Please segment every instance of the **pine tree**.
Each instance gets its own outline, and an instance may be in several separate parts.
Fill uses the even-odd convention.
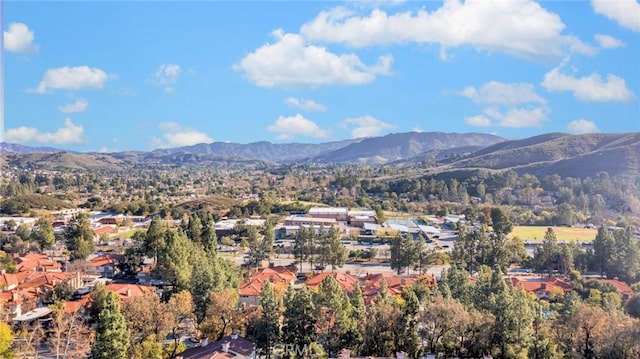
[[[54,230],[51,222],[45,218],[40,218],[37,230],[31,233],[31,239],[39,244],[40,248],[44,250],[52,248],[55,242]]]
[[[84,259],[90,255],[95,250],[94,233],[91,227],[88,217],[85,213],[81,213],[71,220],[64,232],[67,247],[71,254],[71,259]]]
[[[316,319],[314,315],[314,306],[310,292],[305,288],[295,291],[294,295],[285,297],[285,303],[283,333],[285,344],[293,345],[296,349],[296,353],[288,353],[291,354],[302,355],[309,349],[311,344],[315,342],[317,337],[316,332]]]
[[[120,310],[119,299],[115,293],[109,292],[105,299],[104,306],[100,313],[96,333],[96,341],[93,346],[91,355],[93,359],[122,359],[127,358],[127,352],[130,344],[129,339],[129,331],[124,316]]]
[[[256,333],[255,337],[257,346],[260,350],[260,353],[268,358],[271,357],[273,346],[280,342],[281,333],[280,324],[280,303],[274,292],[271,282],[267,281],[264,284],[259,297],[259,302],[262,310],[262,314],[256,326]]]

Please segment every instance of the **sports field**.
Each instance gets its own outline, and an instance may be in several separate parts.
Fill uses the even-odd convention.
[[[594,240],[597,234],[597,229],[564,227],[552,227],[559,241],[568,241],[575,240],[581,242],[589,242]],[[514,226],[513,230],[508,237],[518,236],[523,240],[533,241],[536,240],[542,241],[548,226]]]

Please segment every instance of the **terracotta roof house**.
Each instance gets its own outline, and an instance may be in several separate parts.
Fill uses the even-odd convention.
[[[249,276],[239,287],[240,305],[258,305],[258,298],[264,284],[264,282],[269,281],[278,288],[285,289],[291,284],[293,284],[296,278],[296,268],[292,266],[275,266],[277,267],[261,268],[255,273]]]
[[[106,289],[119,295],[120,299],[123,300],[130,298],[141,296],[149,292],[155,292],[156,287],[150,286],[145,286],[136,284],[118,283],[111,283],[106,285]]]
[[[0,286],[2,290],[9,290],[13,289],[17,287],[19,283],[18,279],[16,275],[11,273],[6,273],[5,271],[1,271],[3,272],[0,272]]]
[[[30,253],[25,255],[14,258],[15,264],[16,262],[16,267],[19,272],[28,271],[60,272],[62,268],[62,264],[58,262],[51,260],[46,254],[34,253]]]
[[[632,289],[628,284],[617,279],[597,279],[598,282],[603,283],[609,284],[616,288],[617,293],[621,296],[622,299],[626,301],[628,299],[633,295],[633,291]]]
[[[207,339],[204,339],[199,347],[190,348],[177,355],[175,359],[223,359],[227,358],[232,359],[257,359],[256,350],[254,343],[246,339],[240,337],[236,334],[231,334],[233,335],[223,337],[221,340],[209,343]]]
[[[113,278],[117,272],[117,268],[120,263],[124,259],[124,255],[108,253],[96,257],[90,260],[87,264],[85,269],[87,274],[101,276],[107,278]]]
[[[321,272],[323,273],[318,273],[308,278],[304,285],[311,290],[317,290],[323,280],[327,277],[333,277],[337,282],[341,288],[343,292],[348,293],[353,291],[358,280],[356,276],[348,273],[330,272]]]
[[[370,304],[375,298],[379,292],[384,282],[386,282],[388,294],[393,296],[401,294],[404,287],[412,285],[417,282],[418,277],[414,276],[399,276],[391,274],[370,274],[365,277],[363,283],[363,294],[366,304]]]
[[[525,278],[517,277],[510,277],[506,279],[511,282],[514,288],[520,287],[530,293],[534,293],[538,299],[542,299],[549,300],[554,292],[559,293],[566,293],[572,290],[573,285],[569,282],[559,278],[547,278],[529,277]]]
[[[116,229],[116,227],[111,225],[106,225],[104,226],[98,227],[93,229],[94,235],[94,240],[99,240],[102,235],[104,234],[108,234],[114,232]]]

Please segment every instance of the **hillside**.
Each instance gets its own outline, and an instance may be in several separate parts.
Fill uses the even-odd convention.
[[[484,147],[504,141],[504,139],[495,135],[476,133],[461,134],[457,133],[427,132],[411,132],[391,134],[380,137],[367,138],[360,142],[351,144],[343,148],[311,158],[307,162],[326,163],[364,163],[381,164],[411,158],[428,151],[449,149],[472,146],[479,146]]]
[[[562,176],[583,177],[592,176],[601,171],[606,171],[613,175],[637,175],[640,171],[640,133],[628,133],[626,134],[593,134],[579,135],[557,134],[547,134],[520,140],[506,141],[483,149],[451,163],[449,167],[457,169],[477,169],[481,168],[498,170],[507,169],[513,169],[521,173],[526,172],[542,176],[555,173]]]
[[[195,145],[169,149],[159,149],[151,152],[155,155],[163,155],[181,153],[186,153],[206,155],[231,156],[236,156],[263,161],[276,162],[295,162],[307,158],[316,156],[327,152],[336,150],[360,141],[361,139],[348,140],[316,144],[294,143],[276,144],[266,141],[244,144],[221,142],[215,142],[208,144],[199,144]]]
[[[14,153],[10,153],[0,154],[0,162],[11,167],[47,169],[54,170],[103,170],[116,171],[121,169],[125,166],[125,162],[106,154],[80,154],[65,152],[57,152],[53,153],[28,153],[24,154]]]

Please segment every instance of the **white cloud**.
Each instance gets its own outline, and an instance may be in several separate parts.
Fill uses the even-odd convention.
[[[161,138],[152,138],[152,146],[156,148],[166,148],[186,146],[202,143],[209,143],[213,142],[213,139],[204,133],[191,128],[185,128],[175,122],[163,122],[158,127],[163,133]]]
[[[261,87],[268,87],[317,86],[333,84],[341,84],[354,85],[372,82],[379,75],[389,75],[393,57],[389,55],[380,57],[376,65],[370,66],[363,64],[355,54],[336,55],[325,48],[306,44],[304,39],[298,34],[285,33],[281,30],[276,30],[272,34],[276,42],[265,44],[246,56],[237,64],[233,66],[234,70],[243,71],[250,81]]]
[[[560,71],[563,65],[563,64],[553,69],[545,75],[542,85],[545,89],[551,92],[559,92],[568,91],[572,92],[575,98],[579,100],[593,102],[632,101],[635,97],[632,91],[626,86],[626,81],[622,78],[612,74],[608,74],[605,81],[598,73],[593,73],[589,76],[578,78],[563,74]]]
[[[390,124],[375,118],[374,116],[361,116],[363,117],[345,119],[342,123],[344,127],[351,127],[351,137],[355,138],[372,137],[381,135],[386,129],[392,129],[397,127],[396,125]]]
[[[594,122],[583,119],[580,119],[569,122],[567,126],[567,130],[572,133],[577,134],[598,133],[600,131]]]
[[[9,142],[24,143],[60,144],[77,144],[86,142],[84,135],[84,130],[83,126],[74,124],[71,119],[64,119],[64,127],[58,129],[54,132],[42,132],[35,128],[24,126],[6,130],[5,135],[5,141]]]
[[[471,126],[478,127],[488,127],[492,124],[490,119],[485,116],[481,115],[476,115],[478,116],[466,117],[464,119],[467,124]]]
[[[465,88],[461,93],[462,96],[467,97],[477,103],[504,105],[512,106],[527,103],[538,103],[543,104],[547,101],[537,94],[533,85],[526,83],[503,83],[495,81],[491,81],[486,83],[478,89],[471,87]]]
[[[355,47],[411,43],[438,44],[444,48],[464,46],[471,46],[483,50],[508,53],[523,57],[537,57],[562,56],[569,52],[592,54],[596,51],[576,37],[562,34],[565,25],[557,14],[548,11],[532,0],[495,1],[485,0],[445,0],[443,5],[435,11],[429,12],[423,9],[416,12],[404,12],[390,13],[376,9],[364,17],[342,7],[337,7],[320,13],[316,18],[302,26],[300,32],[306,39],[311,40],[345,44]],[[446,51],[441,49],[440,56],[446,55]]]
[[[485,115],[494,120],[497,121],[497,125],[501,127],[518,128],[522,128],[541,127],[543,122],[548,121],[547,113],[549,112],[549,109],[545,107],[539,107],[535,108],[509,108],[506,113],[504,113],[494,108],[489,108],[484,111]]]
[[[610,49],[625,46],[625,44],[620,40],[608,35],[600,34],[595,34],[594,36],[600,47],[604,49]]]
[[[67,113],[82,112],[86,110],[89,104],[87,100],[80,98],[75,101],[75,102],[60,106],[57,108],[62,112]]]
[[[14,22],[9,25],[8,31],[3,31],[3,35],[4,49],[9,52],[22,53],[29,53],[37,51],[37,46],[33,44],[34,34],[25,23]]]
[[[592,3],[593,8],[596,13],[601,14],[616,22],[621,26],[625,27],[634,31],[640,31],[640,3],[636,0],[593,0]]]
[[[54,89],[76,90],[86,88],[101,89],[110,76],[100,68],[91,68],[87,66],[82,66],[72,67],[66,66],[64,67],[47,70],[42,80],[35,91],[41,94]]]
[[[176,83],[180,74],[181,70],[180,66],[176,64],[162,64],[151,77],[150,81],[153,85],[158,86],[164,87],[165,91],[169,93],[175,92],[172,85]]]
[[[281,116],[271,125],[266,128],[269,131],[278,133],[277,138],[282,140],[291,139],[297,136],[304,136],[318,138],[328,137],[329,131],[320,128],[317,124],[310,120],[299,114],[294,115],[296,116],[287,117]]]
[[[301,109],[307,111],[318,111],[323,112],[327,109],[325,105],[316,102],[312,100],[300,99],[292,97],[287,97],[284,101],[287,105]]]

